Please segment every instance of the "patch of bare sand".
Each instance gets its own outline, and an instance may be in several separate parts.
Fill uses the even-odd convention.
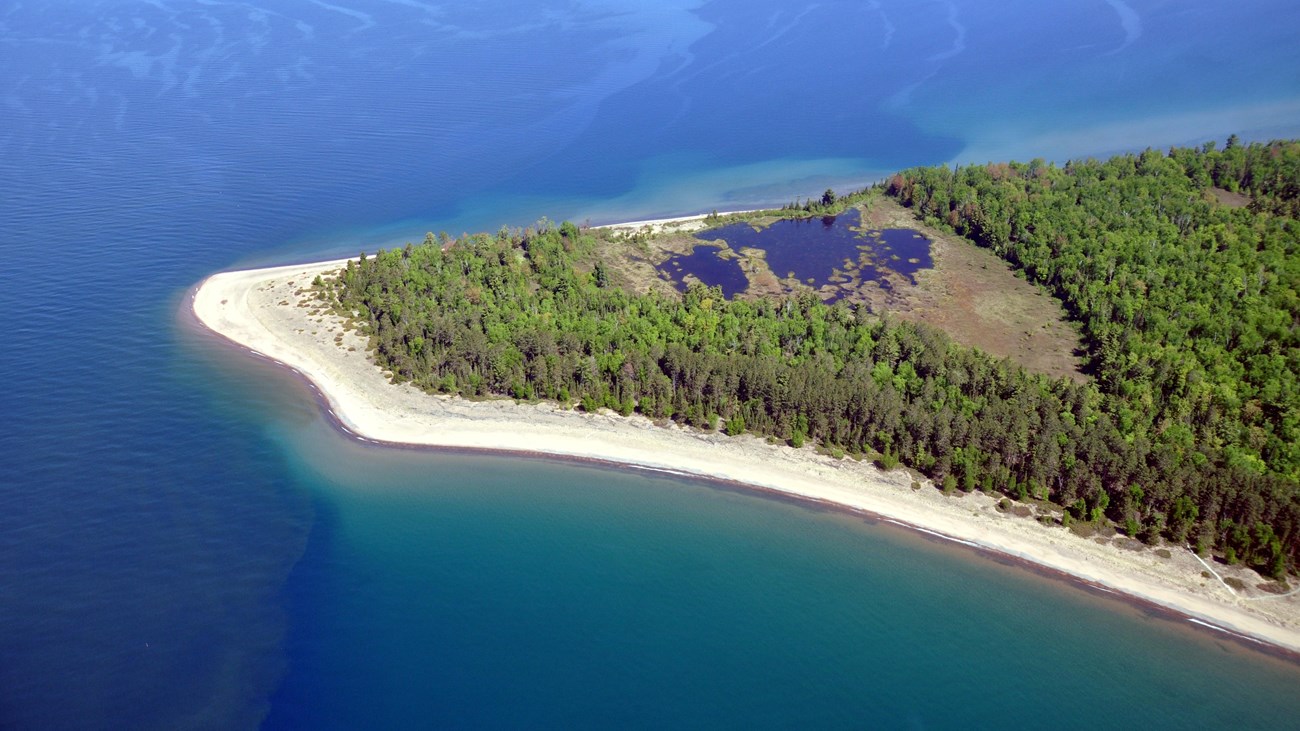
[[[1243,208],[1248,207],[1251,201],[1250,197],[1239,192],[1233,192],[1221,188],[1214,187],[1209,190],[1208,198],[1213,201],[1221,205],[1231,208]]]

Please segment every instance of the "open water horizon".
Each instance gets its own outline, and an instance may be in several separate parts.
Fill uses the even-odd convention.
[[[1280,727],[1298,718],[1300,667],[1187,624],[858,517],[681,478],[542,459],[382,448],[353,443],[332,427],[300,381],[199,331],[183,315],[187,290],[214,270],[343,256],[424,237],[567,219],[599,223],[762,206],[867,184],[902,166],[1012,158],[1058,159],[1177,144],[1300,135],[1300,51],[1292,37],[1300,12],[1288,2],[973,2],[709,2],[477,3],[469,8],[374,0],[272,3],[107,0],[92,3],[22,2],[0,9],[0,249],[5,254],[0,447],[0,728],[662,727],[667,726],[844,727],[1090,726],[1153,717],[1169,727]]]

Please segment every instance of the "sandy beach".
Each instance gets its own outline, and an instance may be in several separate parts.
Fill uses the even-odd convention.
[[[926,481],[914,489],[912,476],[903,470],[884,472],[868,463],[820,455],[809,446],[799,450],[746,435],[738,437],[654,424],[644,417],[581,413],[549,404],[520,404],[508,399],[480,402],[427,394],[410,386],[391,384],[369,357],[364,339],[318,305],[309,289],[314,276],[334,273],[346,263],[337,261],[213,274],[193,294],[193,312],[206,327],[239,345],[293,369],[316,384],[341,428],[360,439],[425,446],[521,451],[598,460],[719,479],[872,514],[984,550],[1010,556],[1185,615],[1189,620],[1300,655],[1300,594],[1277,596],[1255,588],[1265,581],[1249,570],[1201,560],[1185,547],[1167,546],[1159,553],[1122,536],[1084,538],[1064,528],[999,510],[998,497],[977,493],[948,497]],[[680,222],[675,220],[621,224],[632,229]],[[1234,578],[1246,587],[1234,589],[1222,580]]]
[[[693,232],[705,228],[708,214],[658,219],[654,219],[606,224],[594,227],[655,234],[667,231],[682,232]],[[716,212],[721,217],[757,212],[753,210],[730,211]]]

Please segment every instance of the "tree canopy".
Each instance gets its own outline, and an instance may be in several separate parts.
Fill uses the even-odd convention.
[[[993,251],[1061,299],[1082,325],[1090,348],[1091,365],[1122,438],[1162,464],[1190,462],[1267,485],[1262,495],[1250,489],[1226,492],[1222,499],[1260,504],[1219,526],[1221,538],[1266,522],[1274,498],[1294,501],[1300,470],[1300,180],[1300,143],[1287,141],[1241,146],[1234,137],[1222,151],[1212,145],[1073,162],[1061,167],[1037,161],[961,168],[921,168],[901,172],[890,179],[886,190],[923,217],[947,226]],[[1236,204],[1222,202],[1224,192],[1245,194]],[[1295,525],[1275,526],[1293,537]],[[1233,551],[1251,550],[1244,539]]]

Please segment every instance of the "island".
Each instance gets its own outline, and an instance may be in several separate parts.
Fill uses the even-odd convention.
[[[1216,630],[1300,654],[1300,597],[1291,586],[1300,536],[1297,367],[1298,143],[1241,146],[1234,138],[1222,151],[1212,145],[1056,165],[1033,163],[907,170],[863,192],[794,203],[781,210],[651,221],[600,228],[550,223],[454,239],[430,234],[423,243],[347,260],[215,274],[195,290],[192,310],[206,327],[254,353],[294,369],[318,388],[335,422],[354,438],[383,443],[539,453],[704,477],[853,510],[1014,559],[1171,610]],[[821,274],[784,268],[781,251],[754,238],[766,231],[802,226],[849,242]]]

